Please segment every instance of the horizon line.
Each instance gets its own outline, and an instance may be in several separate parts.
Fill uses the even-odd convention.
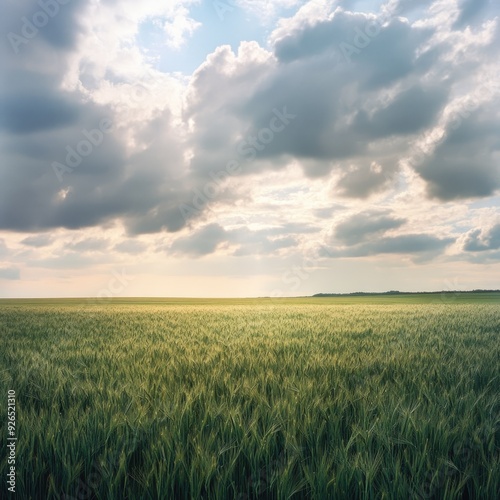
[[[188,299],[193,300],[226,300],[237,299],[241,300],[248,299],[270,299],[274,300],[285,299],[295,299],[330,297],[378,296],[380,295],[391,296],[408,295],[453,294],[490,293],[500,293],[500,289],[474,289],[470,290],[448,290],[426,291],[404,291],[392,290],[381,292],[366,292],[362,291],[354,292],[321,292],[310,295],[288,296],[245,296],[223,297],[185,296],[122,296],[108,297],[86,296],[56,297],[58,296],[44,297],[0,297],[0,301],[9,300],[82,300],[97,302],[110,302],[115,300],[130,299],[155,299],[162,300],[169,299],[184,300]]]

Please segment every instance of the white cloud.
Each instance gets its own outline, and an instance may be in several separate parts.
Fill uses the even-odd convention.
[[[304,3],[304,0],[236,0],[236,4],[242,8],[257,15],[261,19],[269,22],[274,21],[276,16],[281,10],[296,7]]]

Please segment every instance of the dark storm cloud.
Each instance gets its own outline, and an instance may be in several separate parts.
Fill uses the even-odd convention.
[[[334,231],[334,240],[349,246],[355,245],[366,240],[366,239],[381,235],[391,229],[395,229],[401,227],[407,220],[393,217],[389,211],[366,211],[352,216],[337,225]]]

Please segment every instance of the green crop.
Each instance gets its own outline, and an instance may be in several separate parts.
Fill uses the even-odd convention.
[[[497,296],[484,301],[385,297],[379,300],[366,298],[223,300],[121,300],[95,304],[76,301],[0,301],[0,367],[1,475],[0,496],[7,499],[6,406],[8,390],[16,391],[17,417],[16,499],[99,499],[403,499],[500,499],[500,310]]]

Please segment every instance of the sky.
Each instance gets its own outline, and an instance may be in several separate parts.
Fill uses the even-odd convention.
[[[500,289],[500,3],[495,0],[274,0],[178,1],[160,0],[5,0],[0,25],[0,297],[109,297],[130,296],[203,297],[298,296],[326,292]]]

